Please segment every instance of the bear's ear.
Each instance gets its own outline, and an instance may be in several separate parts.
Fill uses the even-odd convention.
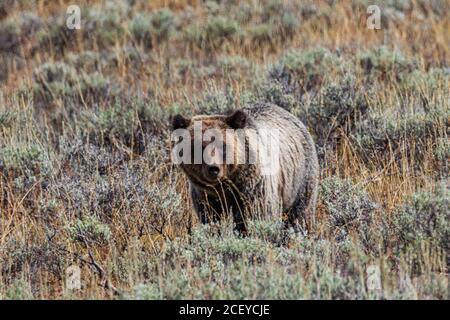
[[[183,115],[176,114],[172,119],[172,128],[173,130],[180,129],[186,129],[189,125],[190,123],[190,119],[187,119],[182,116]]]
[[[226,123],[232,128],[237,129],[241,129],[245,127],[247,123],[247,115],[244,111],[240,110],[238,110],[236,111],[226,118]]]

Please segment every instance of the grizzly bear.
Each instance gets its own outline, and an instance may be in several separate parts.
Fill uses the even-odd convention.
[[[312,138],[301,121],[284,109],[272,104],[262,103],[247,106],[228,115],[200,115],[187,119],[180,115],[173,116],[172,125],[174,132],[186,132],[182,139],[190,145],[177,154],[185,156],[184,161],[179,163],[188,178],[193,206],[201,222],[206,223],[219,220],[225,215],[231,215],[237,230],[243,233],[247,231],[246,220],[258,216],[281,215],[287,226],[300,227],[310,227],[314,221],[317,193],[319,168],[315,146]],[[209,129],[217,133],[213,139],[204,138]],[[195,145],[200,149],[200,159],[195,160]],[[206,153],[207,146],[214,143],[216,147],[212,152]],[[263,158],[267,164],[275,170],[263,170]],[[274,137],[271,144],[267,140]],[[259,156],[266,153],[266,158]],[[267,152],[269,148],[274,152]]]

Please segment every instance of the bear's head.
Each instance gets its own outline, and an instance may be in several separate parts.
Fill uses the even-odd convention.
[[[191,181],[195,184],[201,187],[213,186],[228,179],[235,171],[240,163],[239,160],[245,150],[242,146],[243,131],[249,122],[248,115],[242,110],[238,110],[229,115],[214,115],[208,116],[204,115],[194,116],[190,120],[180,115],[174,116],[172,120],[172,127],[177,137],[182,137],[174,149],[178,156],[182,156],[183,160],[179,163]]]

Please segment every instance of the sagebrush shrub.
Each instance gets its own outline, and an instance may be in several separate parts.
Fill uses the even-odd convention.
[[[106,245],[110,238],[111,233],[110,229],[107,225],[103,223],[96,217],[92,215],[82,217],[81,219],[76,219],[73,223],[68,226],[68,230],[71,238],[75,241],[88,245]]]
[[[152,28],[152,30],[156,37],[157,41],[167,40],[171,33],[174,31],[176,23],[176,19],[173,13],[170,9],[162,9],[152,14],[150,21]]]
[[[145,14],[139,14],[135,15],[131,21],[129,28],[131,33],[136,40],[143,43],[146,47],[151,48],[152,44],[152,39],[151,18],[150,20],[151,15]]]
[[[283,85],[277,81],[266,81],[256,87],[253,94],[248,98],[250,102],[265,102],[272,103],[289,111],[297,115],[298,114],[302,116],[300,109],[300,100],[296,98],[294,94],[286,92],[286,91]]]
[[[269,78],[278,81],[286,88],[287,92],[298,91],[303,92],[319,88],[328,74],[337,69],[341,63],[339,57],[338,57],[327,49],[322,47],[305,50],[306,51],[294,50],[290,50],[281,57],[278,61],[269,71]]]
[[[130,99],[116,97],[114,102],[104,108],[100,109],[77,110],[75,114],[75,121],[78,125],[82,125],[84,129],[83,136],[90,139],[91,142],[103,147],[110,147],[114,149],[115,142],[119,141],[139,154],[143,153],[152,139],[159,138],[167,134],[168,126],[169,111],[164,110],[151,99],[143,99],[138,97]]]
[[[33,186],[40,186],[44,187],[47,183],[54,169],[54,164],[49,153],[39,145],[35,144],[24,144],[0,146],[0,180],[6,181],[10,182],[10,189],[2,195],[6,199],[14,194],[28,196],[24,199],[24,206],[32,205],[27,198],[31,198],[37,190],[34,190]]]
[[[450,160],[450,141],[446,138],[440,138],[437,142],[437,143],[436,147],[434,151],[434,155],[436,158],[437,166],[437,171],[438,175],[444,179],[450,176],[450,164],[448,160],[449,158]]]
[[[99,47],[105,47],[114,44],[117,40],[119,38],[125,34],[125,27],[124,23],[129,9],[129,4],[125,1],[116,1],[114,2],[107,2],[103,8],[99,9],[94,7],[88,8],[85,14],[85,20],[83,23],[83,34],[86,39],[96,43]]]
[[[343,241],[353,232],[356,232],[357,240],[361,242],[367,250],[377,252],[379,248],[378,245],[382,239],[379,227],[375,224],[377,212],[380,208],[360,186],[354,184],[350,181],[332,177],[321,182],[319,195],[321,200],[325,206],[328,214],[328,218],[330,222],[330,232],[335,236],[337,241]]]
[[[318,95],[313,98],[306,111],[306,123],[316,136],[316,143],[320,146],[332,146],[336,144],[336,132],[339,128],[344,132],[348,133],[352,131],[355,125],[360,119],[364,118],[369,108],[365,97],[366,89],[358,85],[353,77],[347,76],[337,83],[332,82],[322,88]]]
[[[49,102],[60,101],[76,101],[80,103],[85,100],[90,101],[92,100],[99,101],[115,96],[118,92],[114,85],[100,73],[96,71],[89,74],[82,72],[79,74],[75,68],[62,62],[52,64],[45,64],[35,70],[33,76],[35,82],[33,86],[34,95],[39,105],[46,106]]]
[[[5,298],[8,300],[29,300],[33,298],[33,295],[32,290],[29,283],[23,279],[16,279],[8,288]]]
[[[392,150],[396,159],[399,159],[402,152],[409,156],[418,159],[423,159],[427,145],[430,140],[440,137],[445,137],[446,131],[450,124],[449,111],[444,109],[434,109],[427,112],[414,113],[384,114],[374,113],[357,124],[351,136],[365,161],[376,161],[384,156],[389,155],[388,151]],[[415,143],[403,143],[408,139],[413,139]]]
[[[134,286],[134,292],[124,298],[153,299],[157,298],[176,299],[189,297],[194,298],[241,299],[245,297],[280,299],[314,298],[318,299],[355,298],[364,296],[364,288],[359,278],[358,270],[367,258],[358,248],[357,244],[347,241],[346,247],[323,239],[317,239],[297,234],[292,234],[289,247],[279,244],[285,241],[281,238],[283,226],[280,221],[252,221],[248,237],[244,238],[233,232],[232,224],[226,222],[221,225],[205,225],[194,228],[189,237],[175,239],[167,243],[161,254],[162,264],[152,266],[165,276]]]
[[[27,40],[32,42],[32,38],[40,31],[43,26],[43,22],[40,17],[31,12],[25,12],[16,17],[12,18],[8,18],[0,22],[0,54],[11,54],[22,55],[20,50]],[[28,45],[32,47],[35,45],[33,43]]]
[[[36,292],[36,289],[39,285],[39,273],[45,272],[51,277],[61,278],[69,260],[67,256],[61,252],[51,243],[45,239],[40,239],[39,243],[35,243],[30,239],[26,240],[10,237],[0,248],[2,252],[9,252],[8,256],[0,253],[0,271],[4,277],[5,281],[13,288],[15,287],[13,283],[19,280],[21,275],[27,274],[29,278],[27,284],[30,290],[29,299],[33,296],[32,291]]]
[[[221,56],[218,60],[217,64],[220,71],[223,76],[232,78],[233,79],[237,79],[242,76],[243,72],[249,74],[253,71],[254,67],[253,63],[249,60],[244,57],[240,56]]]
[[[238,0],[170,1],[170,9],[162,7],[167,1],[85,1],[81,4],[81,30],[70,30],[66,25],[66,1],[0,0],[0,211],[0,298],[29,298],[252,299],[448,299],[448,252],[449,100],[449,54],[445,31],[449,15],[448,0],[329,1],[267,0],[242,2]],[[309,231],[286,229],[282,219],[249,220],[247,236],[236,234],[230,221],[205,226],[193,215],[185,175],[170,162],[170,115],[223,114],[256,102],[274,103],[298,116],[313,135],[322,164],[322,180],[315,224]],[[69,292],[64,284],[66,267],[75,264],[82,270],[82,289]],[[380,6],[382,31],[368,30],[364,24],[368,5]],[[372,266],[381,268],[381,290],[372,290],[367,286],[367,269]],[[439,178],[448,185],[432,189]],[[421,186],[427,188],[408,197]]]
[[[173,12],[169,9],[162,9],[151,14],[141,14],[135,15],[131,21],[129,28],[131,33],[136,40],[143,43],[147,49],[153,47],[152,40],[159,42],[167,40],[175,28],[176,20]]]
[[[425,241],[429,241],[433,243],[446,251],[447,261],[450,257],[450,190],[448,185],[448,181],[444,180],[432,192],[420,191],[412,195],[410,199],[400,208],[395,213],[393,221],[399,240],[399,247],[416,246]]]
[[[251,26],[248,30],[248,34],[251,39],[254,43],[263,43],[265,42],[270,43],[278,32],[276,25],[269,23],[262,23],[264,24],[260,24],[253,26]]]
[[[224,38],[230,38],[234,36],[239,30],[239,26],[234,20],[223,17],[217,17],[211,19],[206,26],[205,33],[208,40],[212,40]]]
[[[404,76],[418,68],[418,64],[417,61],[408,58],[398,51],[391,50],[385,46],[380,46],[364,52],[359,53],[357,59],[366,76],[373,78],[377,78],[384,81],[389,80],[394,81],[398,81],[402,80]]]
[[[199,114],[225,114],[236,108],[237,102],[237,98],[234,94],[233,90],[230,87],[223,91],[221,91],[216,88],[212,88],[204,92],[202,96],[195,98],[195,107]]]

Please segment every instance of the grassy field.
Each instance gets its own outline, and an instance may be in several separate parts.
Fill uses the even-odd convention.
[[[450,229],[449,163],[450,155],[450,4],[449,0],[377,1],[214,0],[81,1],[0,0],[0,299],[213,299],[449,299]],[[321,175],[317,223],[308,233],[291,233],[288,245],[283,243],[281,221],[251,221],[249,237],[234,235],[230,221],[208,226],[200,225],[189,201],[186,177],[170,161],[170,117],[174,114],[222,113],[256,101],[272,101],[296,115],[307,125],[318,147]],[[70,3],[81,7],[81,29],[69,30],[66,25],[66,10]],[[381,11],[381,29],[367,29],[367,6],[377,4]],[[75,265],[81,269],[81,289],[71,290],[67,285],[67,267]]]

